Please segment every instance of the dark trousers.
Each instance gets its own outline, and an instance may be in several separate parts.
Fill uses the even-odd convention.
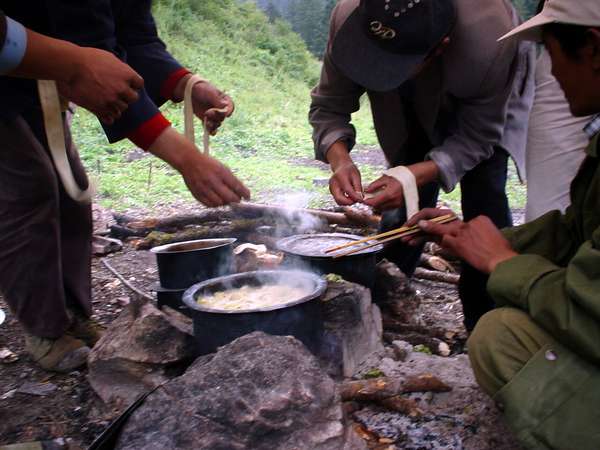
[[[497,147],[492,157],[481,163],[465,175],[461,182],[461,203],[464,219],[468,221],[480,215],[487,215],[500,229],[512,225],[512,219],[506,191],[508,156],[506,151]],[[480,317],[494,306],[493,302],[486,292],[487,277],[464,263],[459,287],[459,293],[463,307],[465,326],[470,332]],[[418,264],[419,258],[422,252],[422,247],[408,247],[401,244],[394,244],[385,249],[383,256],[394,262],[407,276],[412,276]],[[406,220],[406,210],[402,208],[384,213],[381,226],[381,231],[386,231],[402,225]],[[419,191],[421,208],[436,206],[439,189],[436,183],[422,187]]]
[[[9,122],[0,121],[0,290],[11,310],[27,331],[36,336],[48,338],[59,338],[69,326],[67,307],[85,315],[91,315],[91,275],[90,270],[92,225],[91,206],[77,203],[66,194],[59,180],[47,149],[40,115],[28,121],[21,117]],[[75,178],[84,189],[87,184],[85,172],[69,136],[67,134],[68,154]]]

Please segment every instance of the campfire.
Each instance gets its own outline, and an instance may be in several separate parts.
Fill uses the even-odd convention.
[[[230,394],[246,402],[253,389],[285,389],[274,381],[285,376],[281,371],[289,364],[312,367],[310,377],[289,381],[292,391],[297,381],[310,391],[330,377],[335,380],[334,397],[316,395],[330,403],[322,406],[313,393],[307,394],[331,418],[331,408],[344,412],[332,421],[344,432],[330,439],[338,446],[329,447],[316,440],[314,448],[412,448],[405,443],[424,441],[446,442],[449,427],[430,404],[432,398],[463,388],[445,380],[445,370],[432,370],[430,358],[450,358],[461,341],[460,332],[424,324],[419,297],[402,272],[391,262],[376,260],[380,245],[341,259],[327,253],[326,249],[359,241],[375,233],[378,217],[346,212],[328,212],[246,204],[229,209],[163,219],[136,219],[118,215],[110,235],[130,240],[130,244],[143,251],[151,246],[157,258],[160,285],[154,287],[158,297],[138,296],[110,329],[90,357],[90,382],[102,399],[122,409],[135,403],[123,417],[132,417],[111,427],[119,443],[106,447],[101,438],[96,448],[141,448],[142,442],[131,438],[140,434],[141,418],[148,414],[161,423],[168,418],[155,409],[156,399],[182,407],[188,400],[167,394],[173,390],[198,402],[211,402],[192,387],[200,371],[230,379],[215,392],[219,402],[231,402]],[[453,285],[457,278],[455,265],[430,245],[416,275]],[[278,369],[278,344],[261,336],[271,335],[297,341],[309,352],[296,362],[297,355],[285,354]],[[295,405],[278,408],[278,415],[298,421]],[[253,377],[256,370],[260,374],[242,394],[230,385],[246,385],[239,377]],[[234,421],[222,433],[234,433],[246,426]],[[289,448],[263,442],[258,438],[253,448]],[[221,356],[234,351],[229,368],[221,366]],[[253,341],[265,347],[259,352],[241,343]],[[209,434],[215,425],[203,423],[198,426]],[[265,399],[266,411],[278,402]],[[139,293],[142,289],[128,282],[130,288]],[[178,427],[163,437],[170,440]],[[250,351],[255,353],[251,362],[247,360]],[[134,402],[152,392],[145,401]],[[398,426],[388,425],[393,417]]]

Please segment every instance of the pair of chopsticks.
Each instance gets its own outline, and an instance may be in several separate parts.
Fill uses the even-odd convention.
[[[327,249],[325,252],[326,254],[337,252],[344,249],[357,246],[360,246],[347,252],[334,255],[333,258],[338,258],[351,255],[382,244],[404,237],[417,234],[422,232],[419,226],[417,225],[410,227],[402,227],[380,234],[372,236],[345,244]],[[442,224],[451,222],[459,218],[454,214],[446,214],[429,220],[432,222]],[[367,243],[369,245],[361,245]]]

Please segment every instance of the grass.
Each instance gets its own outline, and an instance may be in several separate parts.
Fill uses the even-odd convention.
[[[213,155],[231,168],[250,188],[256,201],[276,201],[282,193],[307,192],[310,200],[308,206],[318,207],[333,204],[326,185],[314,181],[329,178],[329,171],[326,167],[303,163],[314,158],[310,127],[307,120],[311,89],[318,80],[320,65],[308,52],[302,41],[282,22],[270,23],[252,3],[242,3],[232,0],[162,0],[155,3],[154,11],[160,34],[172,53],[184,66],[208,79],[232,96],[236,104],[235,114],[225,122],[219,134],[210,141]],[[117,210],[129,208],[153,209],[169,203],[194,201],[177,172],[155,157],[127,162],[127,156],[135,148],[127,140],[109,146],[96,118],[80,108],[73,121],[73,135],[80,149],[82,160],[98,187],[98,201],[105,207]],[[376,146],[377,142],[367,101],[363,98],[363,107],[353,118],[361,145]],[[168,104],[162,110],[176,128],[182,131],[183,125],[182,105]],[[364,181],[377,179],[379,170],[366,164],[362,169]],[[522,205],[522,190],[511,186],[511,196],[517,205]],[[460,197],[456,191],[443,197],[454,206]]]

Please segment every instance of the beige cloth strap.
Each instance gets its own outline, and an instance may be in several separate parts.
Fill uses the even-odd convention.
[[[419,195],[414,174],[405,166],[399,166],[386,170],[383,174],[394,178],[400,182],[403,188],[407,219],[409,219],[419,211]]]
[[[192,94],[193,86],[199,83],[208,81],[197,75],[192,75],[187,82],[184,92],[184,133],[187,139],[195,144],[194,120],[195,116],[193,111]],[[205,122],[204,121],[203,130],[203,151],[206,155],[210,154],[209,142],[210,138],[210,133]],[[226,112],[226,108],[221,109],[217,109],[217,111]]]
[[[192,89],[197,83],[206,82],[206,80],[196,75],[192,75],[187,82],[184,93],[184,133],[187,139],[194,143],[195,141],[194,118],[195,118],[192,101]],[[210,137],[210,133],[208,132],[206,124],[203,125],[203,152],[208,155],[210,154],[209,141]]]
[[[66,192],[71,198],[77,202],[87,204],[91,203],[94,191],[91,181],[86,190],[82,190],[77,183],[73,175],[67,156],[66,143],[60,101],[56,84],[54,81],[46,80],[38,80],[38,91],[43,113],[45,129],[49,148],[55,166]]]

